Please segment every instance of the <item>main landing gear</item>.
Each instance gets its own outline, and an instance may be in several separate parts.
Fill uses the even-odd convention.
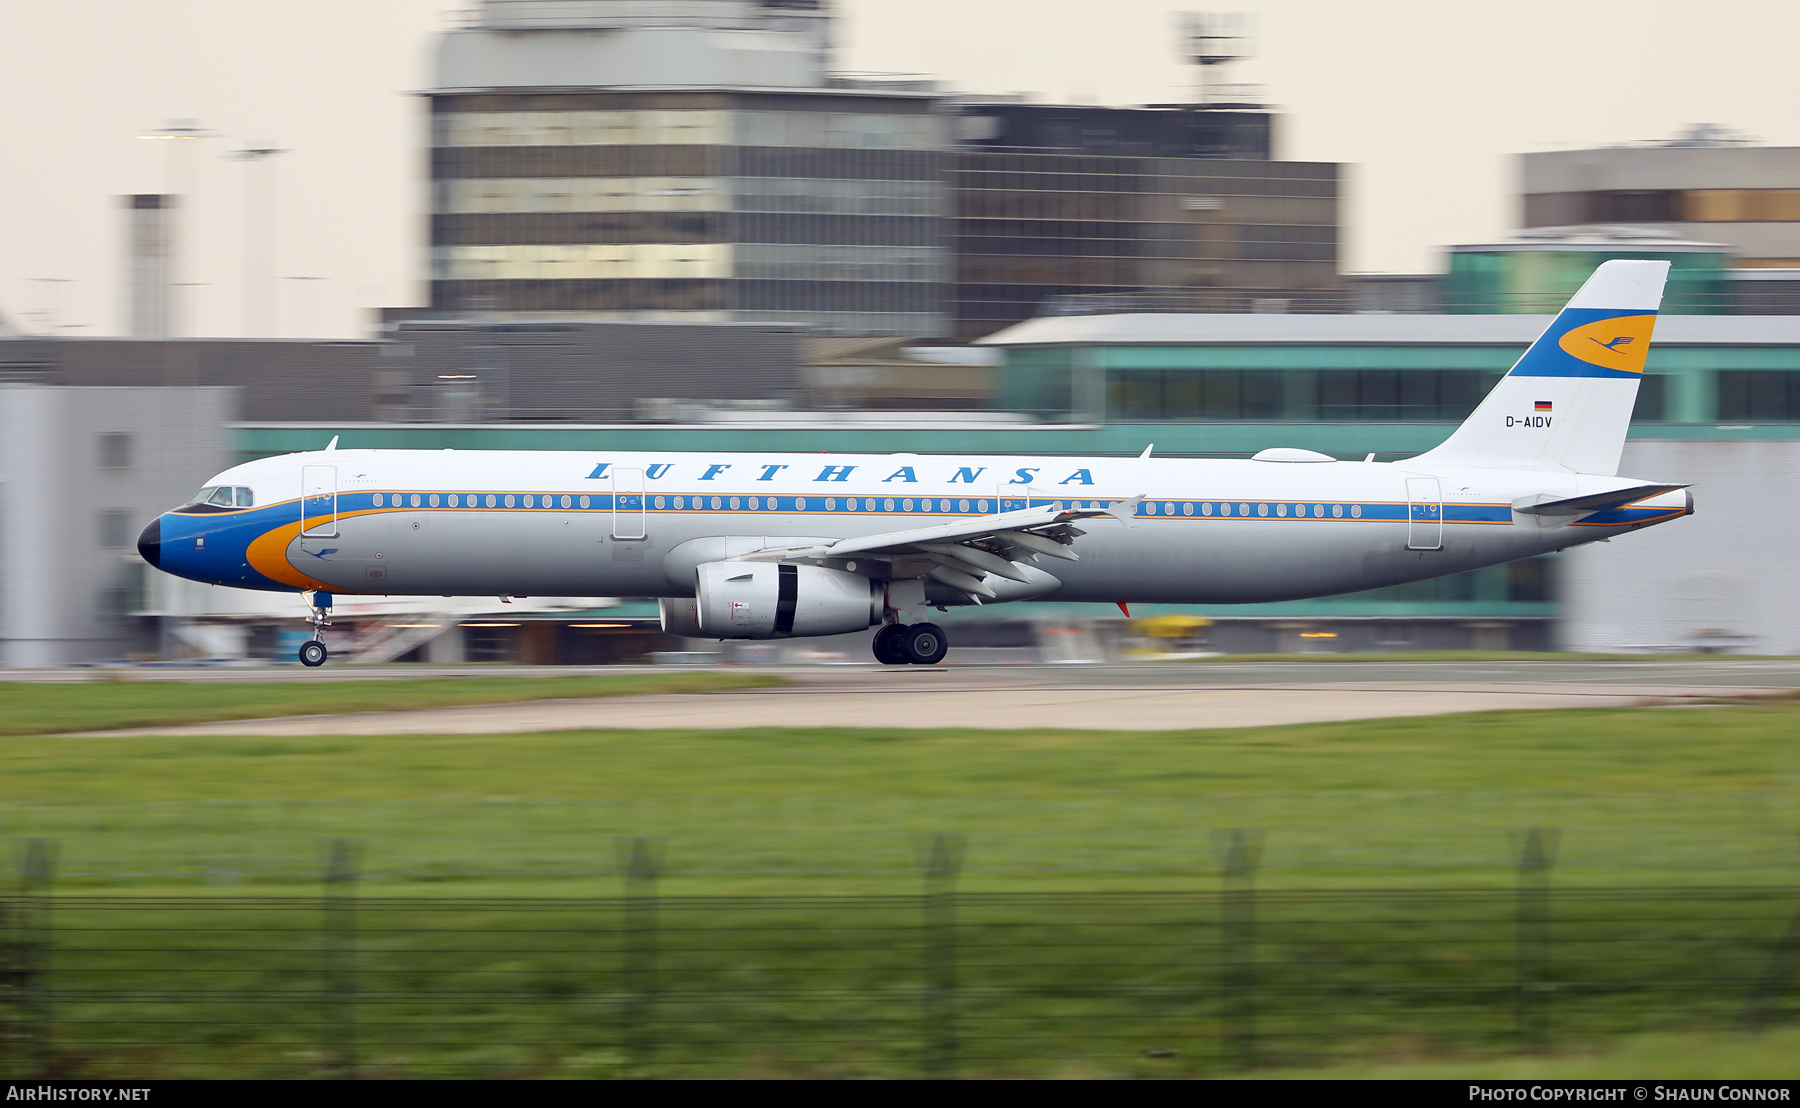
[[[332,594],[325,592],[313,592],[302,594],[309,607],[308,623],[313,627],[313,638],[301,645],[298,651],[299,660],[306,667],[315,668],[324,664],[328,657],[328,652],[323,640],[323,630],[330,625],[329,613],[332,607]]]
[[[948,643],[943,630],[935,624],[904,625],[896,623],[883,626],[875,635],[872,643],[874,656],[881,664],[894,665],[910,664],[929,665],[939,663],[947,653]]]

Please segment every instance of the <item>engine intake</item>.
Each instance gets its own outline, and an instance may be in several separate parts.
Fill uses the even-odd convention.
[[[691,602],[696,632],[701,637],[724,639],[760,639],[852,633],[882,622],[886,591],[882,583],[851,573],[817,566],[746,562],[712,562],[697,566],[697,596],[693,602],[678,601],[664,604],[664,626],[672,633],[687,633],[684,605]]]

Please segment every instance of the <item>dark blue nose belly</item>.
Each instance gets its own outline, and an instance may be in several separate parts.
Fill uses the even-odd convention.
[[[162,541],[162,526],[160,517],[147,524],[137,539],[137,549],[145,561],[152,567],[159,567]]]

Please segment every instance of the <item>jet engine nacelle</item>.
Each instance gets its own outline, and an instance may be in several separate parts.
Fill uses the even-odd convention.
[[[672,601],[663,605],[665,631],[719,639],[756,639],[841,634],[864,630],[883,621],[886,591],[882,583],[852,573],[815,566],[749,562],[712,562],[697,566],[697,596],[692,602]],[[694,630],[687,630],[684,607],[691,603]]]

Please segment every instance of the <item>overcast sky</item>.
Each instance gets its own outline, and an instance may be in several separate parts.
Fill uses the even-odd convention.
[[[75,333],[116,334],[124,330],[122,217],[116,196],[171,188],[168,146],[192,151],[199,184],[198,331],[219,336],[243,333],[245,166],[221,156],[248,143],[279,145],[279,266],[282,281],[280,332],[361,337],[371,306],[422,303],[423,111],[412,91],[428,86],[431,43],[457,5],[431,0],[325,0],[279,5],[229,0],[97,0],[57,3],[0,0],[0,99],[8,115],[0,178],[0,315],[38,331],[52,318]],[[1800,5],[1782,0],[1526,0],[1481,4],[1434,0],[1269,0],[1222,6],[1254,12],[1257,52],[1233,78],[1262,85],[1280,112],[1277,157],[1346,162],[1344,267],[1352,272],[1439,269],[1442,244],[1485,240],[1514,226],[1513,152],[1663,138],[1697,121],[1726,125],[1773,145],[1800,145],[1791,53],[1800,37]],[[934,75],[956,90],[1124,105],[1173,100],[1192,88],[1192,71],[1178,62],[1170,0],[839,0],[841,69]],[[173,118],[196,118],[221,137],[184,145],[134,139]]]

